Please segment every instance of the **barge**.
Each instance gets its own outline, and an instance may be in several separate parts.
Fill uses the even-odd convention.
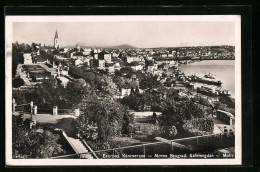
[[[206,83],[204,84],[215,85],[220,86],[222,85],[222,81],[221,80],[217,80],[208,78],[204,78],[199,76],[193,75],[189,76],[187,78],[188,81],[195,82]]]

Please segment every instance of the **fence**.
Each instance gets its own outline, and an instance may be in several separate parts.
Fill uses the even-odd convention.
[[[60,109],[56,106],[53,106],[53,108],[38,108],[32,101],[29,103],[22,104],[18,105],[15,103],[15,99],[13,99],[13,104],[12,102],[13,108],[13,112],[24,112],[31,113],[33,115],[40,114],[44,114],[61,115],[72,115],[79,116],[80,112],[79,109],[71,110],[73,109]]]
[[[158,142],[147,143],[138,145],[134,145],[125,147],[115,148],[90,152],[87,153],[95,153],[98,158],[157,158],[155,154],[164,155],[162,158],[169,158],[170,154],[179,155],[177,154],[200,153],[210,153],[217,149],[231,147],[235,146],[235,138],[234,134],[230,133],[231,134],[214,134],[202,136],[191,137],[179,139],[170,140]],[[67,157],[76,155],[74,154],[68,155],[63,156],[51,157],[54,159]],[[176,146],[181,145],[183,146]]]

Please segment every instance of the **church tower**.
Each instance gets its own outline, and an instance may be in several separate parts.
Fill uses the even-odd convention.
[[[59,48],[59,41],[57,29],[55,34],[54,41],[54,48],[57,49]]]

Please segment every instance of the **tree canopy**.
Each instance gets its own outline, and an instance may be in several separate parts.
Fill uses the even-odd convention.
[[[51,133],[50,131],[45,130],[42,132],[37,132],[37,129],[29,129],[29,122],[27,121],[24,122],[18,117],[13,116],[12,122],[13,132],[12,138],[13,140],[12,146],[13,150],[13,158],[46,158],[54,156],[57,156],[65,152],[62,147],[63,146],[58,143],[59,137],[59,135]]]
[[[98,128],[97,130],[98,132],[98,140],[107,141],[110,137],[114,136],[121,135],[122,132],[127,132],[128,130],[129,125],[132,121],[132,118],[130,114],[124,106],[123,106],[118,102],[114,100],[107,98],[103,99],[94,101],[93,100],[91,104],[86,104],[86,108],[83,114],[78,118],[79,128],[81,133],[85,133],[88,129],[88,125],[91,123],[96,123]]]

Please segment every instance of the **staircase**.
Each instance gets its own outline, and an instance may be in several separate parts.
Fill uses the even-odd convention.
[[[76,153],[80,155],[78,156],[82,159],[94,159],[92,155],[87,153],[88,152],[89,152],[81,141],[82,140],[78,139],[67,136],[65,132],[62,132],[62,133],[64,137],[68,142]],[[88,154],[83,154],[86,153]]]
[[[77,152],[75,153],[80,154],[80,156],[79,154],[80,158],[85,159],[93,159],[93,156],[90,154],[81,154],[87,152],[88,152],[88,151],[81,141],[79,140],[81,139],[77,139],[70,137],[68,137],[68,141],[70,142],[71,146],[73,146],[73,149]]]

